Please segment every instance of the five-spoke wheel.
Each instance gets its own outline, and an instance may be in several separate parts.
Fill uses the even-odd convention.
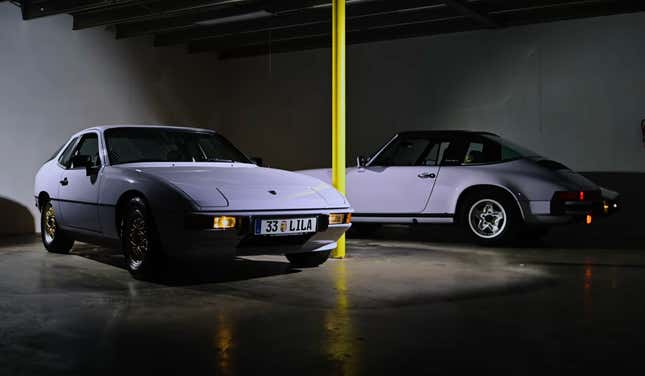
[[[461,206],[461,210],[460,221],[464,227],[478,243],[486,245],[507,243],[508,242],[514,240],[521,225],[521,215],[518,207],[513,198],[509,194],[493,189],[480,190],[482,191],[469,194],[464,200]]]

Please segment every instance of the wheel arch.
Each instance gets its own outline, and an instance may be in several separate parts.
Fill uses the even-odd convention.
[[[509,188],[501,185],[489,184],[476,184],[468,187],[462,191],[458,198],[455,209],[455,223],[460,223],[461,220],[460,215],[463,204],[464,205],[466,198],[472,195],[482,191],[491,190],[496,191],[512,199],[512,201],[516,203],[516,208],[518,209],[523,221],[526,221],[525,211],[517,198]]]
[[[50,199],[50,195],[45,191],[41,191],[38,195],[37,199],[38,209],[41,210],[46,201]]]
[[[138,190],[129,190],[121,194],[115,206],[115,224],[119,238],[121,233],[121,219],[125,212],[125,206],[127,202],[134,197],[138,197],[142,199],[148,205],[148,201],[144,193]]]

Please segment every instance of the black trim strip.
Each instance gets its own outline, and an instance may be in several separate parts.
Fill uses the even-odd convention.
[[[54,198],[50,198],[51,201],[63,202],[79,204],[87,205],[91,206],[108,207],[115,207],[116,205],[105,204],[95,203],[86,202],[73,200],[58,199]]]
[[[198,211],[192,212],[196,214],[201,213],[206,213],[210,214],[212,213],[216,214],[221,213],[240,213],[242,214],[247,213],[251,214],[261,212],[294,212],[305,211],[338,210],[345,210],[349,211],[351,209],[348,207],[343,207],[341,208],[320,208],[298,209],[273,209],[251,210],[218,210]]]
[[[415,213],[355,213],[351,215],[354,217],[393,217],[416,218],[453,218],[455,214],[443,213],[421,213],[423,214]]]

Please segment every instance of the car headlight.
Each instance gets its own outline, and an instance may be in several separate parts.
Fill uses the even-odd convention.
[[[350,213],[333,213],[329,215],[329,225],[332,225],[347,224],[351,223],[352,214]]]
[[[185,220],[185,228],[192,230],[233,230],[239,228],[242,223],[242,218],[229,216],[215,216],[196,214],[194,215],[188,215]]]
[[[236,217],[226,216],[215,216],[217,217],[213,217],[213,226],[212,228],[216,230],[223,230],[234,229],[237,225],[237,219]]]

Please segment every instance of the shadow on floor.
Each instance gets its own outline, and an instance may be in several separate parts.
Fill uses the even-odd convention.
[[[8,247],[23,246],[33,244],[38,244],[40,241],[40,234],[29,234],[27,235],[0,235],[0,247]]]
[[[150,277],[145,281],[171,286],[184,286],[201,284],[220,283],[254,279],[297,273],[299,269],[293,269],[288,262],[260,260],[253,260],[241,258],[192,257],[183,259],[169,259],[156,275]],[[82,244],[74,248],[72,254],[121,269],[127,270],[125,260],[120,250]]]
[[[539,239],[521,239],[507,247],[518,248],[571,249],[645,250],[645,232],[635,231],[635,229],[610,222],[613,218],[599,219],[597,224],[588,226],[575,224],[555,227],[545,236]],[[443,225],[400,226],[384,226],[370,235],[364,235],[350,232],[349,238],[403,241],[412,241],[438,243],[470,245],[474,243],[465,231],[456,226]]]
[[[28,208],[14,201],[4,197],[0,197],[0,213],[3,213],[0,217],[0,236],[22,234],[35,233],[34,218]]]

